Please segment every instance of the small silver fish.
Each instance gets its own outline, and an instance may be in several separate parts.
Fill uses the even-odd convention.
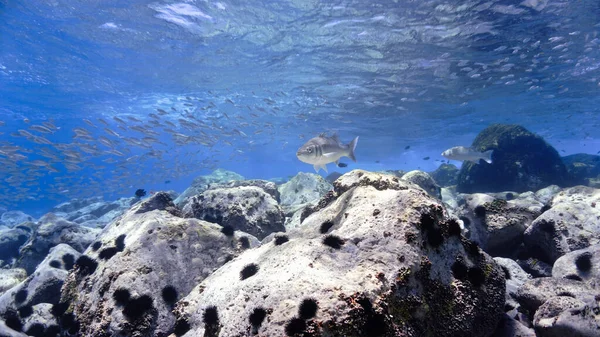
[[[451,160],[464,161],[469,161],[477,163],[482,159],[491,165],[492,159],[493,150],[489,150],[484,152],[480,152],[474,149],[469,147],[457,146],[444,151],[441,155],[446,158]]]
[[[337,134],[330,137],[325,136],[325,133],[311,139],[302,146],[297,152],[297,158],[301,161],[310,164],[312,164],[317,173],[322,169],[328,174],[326,164],[334,162],[339,166],[339,159],[344,156],[345,156],[356,162],[355,154],[354,153],[359,137],[357,137],[348,144],[342,144],[339,140]]]

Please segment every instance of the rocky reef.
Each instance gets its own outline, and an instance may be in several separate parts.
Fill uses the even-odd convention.
[[[600,190],[584,186],[564,188],[554,185],[528,192],[506,191],[466,194],[449,187],[441,188],[430,175],[419,170],[400,175],[355,170],[338,177],[331,185],[315,174],[301,174],[279,185],[265,180],[242,180],[234,173],[221,170],[206,178],[196,178],[196,182],[211,182],[190,192],[180,208],[169,193],[159,192],[130,205],[101,228],[64,218],[97,202],[76,200],[58,207],[38,220],[20,215],[22,221],[0,229],[0,246],[4,265],[0,272],[0,336],[410,336],[491,336],[498,337],[537,336],[598,336],[598,271],[600,237],[598,227]]]
[[[391,176],[355,170],[339,178],[334,184],[334,190],[319,202],[319,208],[305,218],[300,227],[285,236],[276,236],[270,241],[237,257],[207,278],[179,302],[175,310],[177,317],[190,329],[182,336],[239,336],[251,331],[267,336],[457,336],[461,335],[486,336],[493,331],[501,315],[504,303],[504,274],[498,265],[486,254],[461,237],[457,222],[447,216],[439,202],[411,184]]]
[[[554,184],[561,186],[566,186],[569,182],[567,170],[557,151],[539,136],[534,134],[523,127],[516,125],[494,124],[481,131],[472,143],[472,147],[481,152],[493,150],[493,164],[468,162],[464,162],[459,173],[457,184],[457,190],[463,193],[511,191],[522,192],[536,190]]]

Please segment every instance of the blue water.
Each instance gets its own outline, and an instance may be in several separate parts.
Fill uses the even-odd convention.
[[[58,203],[72,198],[101,195],[108,199],[132,195],[137,188],[184,191],[193,178],[219,168],[235,171],[248,178],[284,178],[314,168],[297,160],[294,152],[307,140],[323,131],[338,132],[343,142],[360,135],[356,155],[359,161],[343,169],[328,166],[330,171],[401,169],[433,171],[441,162],[440,152],[454,145],[469,145],[478,132],[492,123],[518,123],[543,137],[562,154],[600,152],[598,121],[600,114],[600,3],[594,0],[572,1],[537,0],[517,1],[267,1],[0,1],[0,121],[0,150],[16,146],[24,159],[14,160],[0,152],[0,206],[39,215]],[[77,168],[67,169],[65,150],[79,153]],[[30,129],[45,122],[58,128],[48,135]],[[19,134],[22,129],[53,144],[39,144]],[[91,140],[73,139],[75,127],[88,130]],[[151,136],[155,138],[144,148],[127,143]],[[158,124],[150,124],[159,108],[169,113],[157,117]],[[43,160],[56,172],[32,163],[36,160]],[[130,128],[137,126],[156,134],[143,133]],[[100,142],[101,135],[114,144],[108,146]],[[117,132],[119,136],[110,135],[104,128]]]

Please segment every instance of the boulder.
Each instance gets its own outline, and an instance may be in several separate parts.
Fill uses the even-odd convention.
[[[3,213],[0,217],[0,224],[11,228],[22,223],[34,221],[33,217],[21,211],[8,211]]]
[[[392,175],[399,178],[403,177],[407,172],[403,170],[385,170],[383,171],[377,172],[383,174],[387,174]]]
[[[466,236],[477,243],[487,252],[493,256],[511,257],[516,249],[522,244],[524,232],[541,213],[542,204],[534,200],[520,199],[513,199],[508,201],[485,194],[478,193],[474,194],[463,194],[459,196],[459,207],[456,211],[456,215],[465,223]]]
[[[276,184],[276,185],[280,185],[288,181],[294,176],[288,176],[287,178],[281,177],[270,178],[267,180]]]
[[[210,189],[225,188],[231,188],[245,186],[253,186],[258,187],[262,189],[271,196],[278,202],[280,201],[280,194],[278,190],[277,185],[273,182],[265,180],[255,179],[249,180],[234,180],[229,182],[223,183],[218,183],[210,185]]]
[[[19,255],[19,248],[28,240],[31,235],[31,231],[28,227],[18,226],[14,228],[10,228],[0,229],[0,260],[9,261]]]
[[[486,253],[460,235],[455,222],[448,218],[440,202],[412,184],[391,176],[355,170],[336,180],[334,188],[306,213],[302,226],[284,236],[280,234],[257,248],[248,250],[217,270],[179,301],[174,311],[177,317],[177,336],[296,336],[490,336],[495,329],[503,313],[505,285],[503,271]]]
[[[459,207],[458,204],[458,197],[456,193],[455,187],[451,187],[442,187],[441,190],[440,195],[441,193],[441,199],[445,205],[448,209],[455,210]]]
[[[553,198],[550,208],[533,221],[530,227],[525,231],[524,241],[528,249],[534,257],[551,264],[561,256],[571,251],[585,248],[591,245],[600,243],[600,196],[600,190],[583,186],[576,186],[562,191]]]
[[[140,199],[134,197],[128,198],[121,198],[115,201],[111,202],[104,201],[101,197],[95,197],[86,199],[74,199],[68,202],[58,205],[51,210],[57,217],[61,217],[65,219],[87,227],[97,228],[101,228],[121,214]]]
[[[75,218],[67,219],[78,224],[86,223],[87,221],[88,225],[88,227],[92,227],[93,226],[89,226],[89,223],[93,221],[96,224],[95,228],[98,224],[97,221],[97,217],[91,214],[84,214],[80,216]]]
[[[417,170],[412,171],[408,172],[401,177],[402,180],[410,182],[415,184],[420,187],[424,190],[431,196],[440,200],[442,199],[441,192],[441,188],[431,176],[425,172]]]
[[[537,311],[540,306],[553,297],[562,296],[566,296],[585,301],[589,299],[594,299],[595,295],[600,295],[600,291],[595,290],[583,282],[575,280],[549,277],[542,277],[525,281],[518,291],[517,295],[517,299],[524,312],[528,313],[532,316]]]
[[[79,223],[76,219],[81,218],[87,216],[93,216],[95,219],[117,208],[119,208],[119,204],[115,203],[112,203],[104,201],[99,201],[101,202],[94,203],[82,208],[70,213],[70,214],[67,220],[73,221]]]
[[[517,299],[518,289],[528,280],[532,277],[522,269],[517,262],[507,258],[494,257],[494,261],[500,265],[504,272],[506,281],[506,297],[505,310],[513,318],[517,313],[519,306]]]
[[[505,190],[520,192],[537,190],[553,184],[564,186],[568,181],[567,171],[557,151],[540,137],[520,126],[516,125],[494,124],[480,132],[473,142],[472,147],[478,151],[495,150],[492,157],[493,163],[489,164],[482,162],[477,163],[464,161],[458,176],[458,191],[464,193],[487,192],[497,192]]]
[[[133,212],[136,214],[141,214],[149,212],[155,210],[159,210],[164,211],[176,217],[181,217],[182,213],[180,209],[175,205],[172,198],[170,194],[166,192],[158,192],[138,205]]]
[[[234,172],[221,169],[217,169],[209,175],[200,176],[194,179],[190,187],[189,187],[173,201],[179,208],[183,208],[187,203],[188,199],[201,193],[209,189],[210,185],[212,184],[228,182],[234,180],[244,180],[243,176],[240,175]]]
[[[4,293],[13,287],[18,284],[26,278],[27,278],[27,273],[24,269],[20,268],[14,268],[12,269],[0,269],[0,295]]]
[[[0,336],[5,337],[29,337],[25,334],[20,332],[18,332],[11,328],[7,326],[4,320],[0,319]],[[18,315],[15,312],[14,315]]]
[[[504,272],[507,286],[507,294],[512,293],[516,294],[517,290],[527,281],[531,279],[531,276],[522,269],[517,262],[511,259],[499,257],[495,257],[494,261],[500,265]]]
[[[429,174],[435,181],[439,186],[444,187],[452,186],[457,184],[457,181],[459,170],[455,165],[443,163],[435,170],[429,173]]]
[[[600,312],[600,308],[597,301],[592,298],[583,300],[566,294],[563,296],[558,296],[550,298],[543,304],[539,308],[535,314],[533,324],[538,337],[595,337],[600,336],[599,323],[597,316]]]
[[[541,203],[545,205],[549,205],[554,197],[563,190],[563,189],[556,185],[551,185],[549,186],[541,189],[536,192],[535,193],[535,198]]]
[[[25,269],[28,273],[32,273],[40,262],[47,256],[51,248],[59,244],[63,243],[68,245],[77,251],[82,252],[93,242],[101,229],[85,227],[58,217],[51,213],[49,213],[39,219],[39,227],[34,232],[30,240],[20,249],[19,256],[15,266]]]
[[[495,332],[491,337],[537,337],[535,331],[517,320],[508,315],[505,314],[502,318]]]
[[[53,248],[45,259],[41,262],[36,270],[26,279],[0,296],[0,314],[5,320],[12,316],[13,322],[20,328],[13,326],[13,330],[26,332],[33,328],[45,333],[40,336],[54,336],[51,332],[57,333],[56,319],[51,315],[50,308],[59,303],[61,288],[68,274],[67,268],[72,268],[73,263],[78,259],[79,253],[67,245],[62,244]],[[59,265],[53,261],[61,261]]]
[[[23,319],[23,331],[29,336],[57,337],[60,331],[57,319],[53,314],[53,305],[48,303],[42,303],[31,306],[31,314]]]
[[[292,214],[300,207],[316,201],[332,189],[332,185],[329,183],[319,175],[311,173],[306,173],[300,172],[289,181],[279,186],[278,189],[281,196],[280,204],[285,208],[293,209]]]
[[[600,243],[586,248],[573,251],[566,254],[557,259],[554,264],[552,270],[552,276],[559,278],[566,278],[584,281],[585,282],[597,282],[600,278]]]
[[[120,218],[107,226],[94,244],[87,249],[81,259],[77,261],[75,269],[69,276],[63,289],[60,305],[61,309],[61,321],[73,322],[77,335],[90,337],[109,336],[167,336],[174,331],[175,318],[171,311],[176,302],[189,294],[192,288],[222,265],[235,258],[244,250],[258,245],[258,239],[241,232],[222,232],[222,226],[195,219],[185,219],[173,215],[175,206],[166,193],[160,192],[134,206]]]
[[[183,209],[183,217],[194,218],[216,223],[222,226],[226,226],[249,233],[261,239],[273,232],[285,231],[284,222],[286,217],[275,199],[261,188],[252,186],[243,186],[243,187],[211,189],[191,198]]]
[[[525,259],[519,259],[516,261],[522,269],[530,275],[535,278],[542,277],[552,277],[552,265],[549,264],[534,258],[527,258]]]
[[[600,175],[600,156],[596,155],[581,153],[580,153],[562,157],[562,159],[567,168],[571,184],[576,185],[588,185],[590,180],[598,178]]]
[[[290,230],[301,226],[302,224],[303,223],[299,220],[302,218],[302,213],[304,210],[304,208],[302,208],[293,213],[292,216],[289,216],[285,218],[285,224],[284,224],[286,232]],[[312,206],[316,206],[316,202],[315,204],[312,204]]]
[[[587,185],[591,187],[600,189],[600,177],[598,178],[592,178],[588,179],[587,184]]]
[[[100,196],[89,198],[80,199],[75,198],[54,207],[49,211],[52,213],[70,213],[95,203],[101,202],[104,199]]]
[[[333,184],[333,182],[343,175],[342,173],[336,171],[329,173],[325,178],[325,179],[328,183]]]

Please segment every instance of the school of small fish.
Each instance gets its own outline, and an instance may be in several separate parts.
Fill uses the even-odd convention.
[[[508,5],[501,2],[411,2],[406,6],[364,6],[363,2],[319,3],[318,11],[310,5],[300,6],[291,15],[287,6],[266,4],[264,11],[279,20],[249,20],[246,6],[226,6],[209,2],[205,6],[212,24],[184,19],[170,9],[172,4],[150,5],[151,19],[169,22],[169,29],[157,24],[144,24],[132,41],[133,51],[155,50],[157,44],[166,47],[171,36],[212,41],[211,46],[225,45],[214,50],[214,58],[174,48],[167,54],[148,55],[148,64],[156,63],[156,67],[144,67],[124,74],[145,79],[153,75],[157,82],[176,83],[199,64],[224,63],[213,70],[200,69],[209,81],[197,85],[211,86],[211,79],[224,77],[223,82],[237,83],[236,89],[210,90],[177,97],[176,101],[156,101],[144,108],[103,109],[99,114],[83,113],[75,122],[57,117],[14,116],[0,108],[0,189],[0,207],[13,208],[29,200],[65,200],[107,194],[127,195],[147,183],[172,181],[231,163],[242,164],[252,159],[248,152],[266,145],[287,152],[295,140],[304,142],[314,135],[301,134],[323,124],[315,115],[325,116],[330,125],[353,124],[368,136],[398,137],[405,151],[419,149],[416,140],[447,137],[433,132],[444,127],[448,134],[465,131],[472,121],[481,124],[503,121],[500,115],[520,98],[536,104],[518,106],[514,114],[536,128],[544,136],[569,132],[569,137],[594,141],[598,126],[600,25],[588,7],[544,0],[527,0]],[[7,52],[0,65],[0,74],[8,87],[31,82],[36,87],[45,87],[65,65],[42,71],[39,54],[45,56],[46,47],[34,53]],[[96,40],[100,33],[89,28],[91,17],[79,14],[84,2],[75,2],[67,10],[84,20],[56,20],[47,34],[39,34],[37,25],[29,25],[31,33],[17,36],[24,41],[35,41],[38,36],[59,46],[73,40]],[[138,12],[123,10],[133,27],[99,21],[100,32],[106,34],[106,49],[117,54],[130,52],[129,38],[112,38],[113,34],[133,34]],[[94,82],[62,80],[60,84],[75,92],[80,83],[95,84],[83,94],[125,89],[126,76],[102,89]],[[449,160],[491,161],[491,153],[476,153],[466,148],[457,148],[442,155]],[[36,1],[19,4],[32,14],[44,8],[48,17],[64,15],[63,7]],[[506,92],[507,101],[490,107],[477,105],[499,92]],[[312,163],[316,170],[325,169],[328,162],[336,162],[344,148],[340,145],[335,155]],[[79,64],[87,71],[97,67],[92,57]],[[184,91],[197,80],[191,80],[170,89]],[[439,160],[427,155],[419,158],[429,163]],[[107,70],[99,66],[87,79]],[[15,95],[16,110],[29,108],[17,106],[22,97]],[[204,13],[190,3],[185,6],[197,13]],[[516,29],[514,23],[518,21],[528,29]],[[81,56],[94,51],[81,47]],[[60,48],[70,57],[71,48]],[[164,67],[171,62],[182,67]],[[251,78],[264,72],[265,78]],[[263,90],[263,84],[275,89]]]
[[[131,191],[145,184],[163,181],[167,184],[183,176],[197,176],[202,169],[215,170],[225,161],[241,163],[247,161],[246,151],[262,144],[272,143],[278,131],[285,132],[290,126],[282,126],[275,128],[272,122],[282,112],[278,100],[287,97],[287,93],[280,91],[271,93],[273,97],[266,97],[252,105],[235,104],[236,94],[224,98],[209,90],[207,97],[185,96],[173,106],[156,106],[144,115],[123,114],[81,118],[77,126],[65,127],[52,118],[38,121],[26,118],[17,121],[6,118],[0,122],[0,132],[6,133],[0,143],[0,186],[4,192],[0,197],[0,207],[12,208],[23,201],[44,199],[63,201],[73,198],[83,198],[114,193],[120,195],[131,195]],[[302,112],[288,117],[290,121],[308,118]],[[235,109],[240,113],[229,113],[219,107],[225,105]],[[70,141],[64,142],[65,135],[69,135]],[[286,148],[287,140],[279,146]]]

